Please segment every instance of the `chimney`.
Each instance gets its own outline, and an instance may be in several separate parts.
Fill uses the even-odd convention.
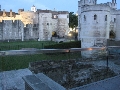
[[[5,9],[3,9],[3,16],[6,16]]]
[[[12,9],[10,9],[10,17],[12,17]]]

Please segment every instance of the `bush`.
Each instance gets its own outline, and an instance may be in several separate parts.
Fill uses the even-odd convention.
[[[71,42],[65,42],[52,45],[44,46],[45,49],[63,49],[76,48],[81,48],[81,41],[73,41]]]

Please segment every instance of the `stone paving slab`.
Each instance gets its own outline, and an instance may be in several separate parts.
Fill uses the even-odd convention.
[[[33,89],[30,90],[34,89],[32,90],[67,90],[65,88],[51,79],[42,73],[37,74],[31,75],[30,75],[23,77],[23,80],[27,83],[26,86],[28,85],[29,86]]]
[[[107,79],[96,82],[86,85],[79,87],[71,89],[69,90],[120,90],[120,75]]]
[[[25,89],[24,84],[24,79],[23,81],[22,77],[28,75],[32,75],[32,72],[28,69],[18,69],[20,70],[16,70],[8,71],[0,72],[0,90],[8,90],[6,89],[13,90],[24,90]]]

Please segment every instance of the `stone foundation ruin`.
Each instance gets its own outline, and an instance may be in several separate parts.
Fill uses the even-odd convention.
[[[79,60],[62,60],[50,61],[46,60],[48,61],[31,62],[29,65],[29,68],[32,72],[36,74],[41,73],[43,73],[49,77],[53,80],[61,85],[67,89],[69,89],[81,86],[94,82],[102,80],[108,78],[112,77],[116,75],[115,72],[105,66],[97,66],[97,68],[94,64],[83,62],[82,62]]]

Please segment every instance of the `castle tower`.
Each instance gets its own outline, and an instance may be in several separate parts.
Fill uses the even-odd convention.
[[[31,7],[31,11],[36,12],[36,7],[34,5]]]
[[[105,5],[95,5],[95,2],[94,3],[94,5],[88,5],[82,6],[82,7],[81,9],[78,5],[78,12],[79,10],[78,15],[79,15],[78,20],[79,31],[78,35],[79,33],[78,39],[81,40],[81,46],[82,48],[97,47],[101,47],[106,46],[106,41],[109,37],[109,32],[110,18],[111,20],[110,15],[111,17],[110,12],[110,7]],[[92,54],[92,52],[91,51],[87,52],[89,51],[85,52],[85,51],[81,53],[84,56],[88,56]],[[96,1],[97,0],[90,0],[92,1]]]

